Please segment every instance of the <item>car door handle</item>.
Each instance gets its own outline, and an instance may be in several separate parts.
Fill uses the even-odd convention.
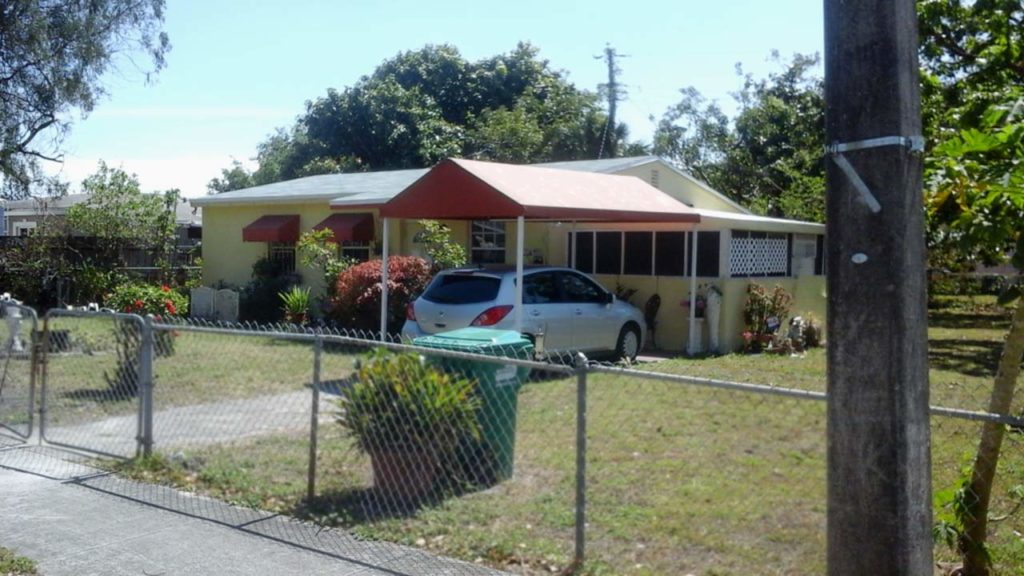
[[[583,313],[582,309],[577,308],[576,310],[575,308],[575,315],[583,315]]]
[[[530,312],[531,316],[535,316],[536,317],[541,315],[541,313],[540,311],[535,309]]]

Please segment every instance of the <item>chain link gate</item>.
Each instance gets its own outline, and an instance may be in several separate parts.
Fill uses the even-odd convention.
[[[35,337],[38,321],[35,311],[31,308],[4,302],[0,307],[0,317],[4,318],[0,326],[0,446],[23,443],[29,439],[33,429],[34,395],[36,375],[34,356],[37,350]]]
[[[49,444],[102,455],[128,459],[141,453],[145,447],[144,406],[151,393],[153,344],[152,331],[147,322],[138,315],[114,313],[94,313],[52,309],[45,315],[40,339],[40,434],[43,441]]]

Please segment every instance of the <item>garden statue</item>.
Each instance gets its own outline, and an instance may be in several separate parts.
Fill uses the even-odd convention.
[[[19,352],[23,352],[23,347],[20,336],[20,330],[22,319],[21,311],[18,307],[21,303],[12,298],[9,293],[4,293],[0,298],[0,305],[3,309],[8,327],[9,337],[8,341],[5,345],[5,349],[10,353]]]
[[[709,350],[714,353],[719,353],[719,322],[722,299],[722,295],[718,287],[713,285],[708,288],[706,297],[705,308],[705,314],[709,332]]]

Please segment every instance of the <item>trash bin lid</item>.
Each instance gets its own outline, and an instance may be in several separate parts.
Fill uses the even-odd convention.
[[[467,327],[414,339],[413,343],[419,346],[480,353],[498,353],[508,350],[514,350],[518,351],[528,346],[532,346],[531,342],[516,331],[473,327]]]

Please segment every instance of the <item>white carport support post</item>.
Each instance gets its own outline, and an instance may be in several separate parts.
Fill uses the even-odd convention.
[[[381,300],[380,323],[380,332],[379,336],[381,341],[385,342],[387,338],[388,302],[388,286],[389,230],[389,218],[382,218],[382,260],[381,283]]]
[[[689,309],[689,332],[687,349],[687,353],[692,355],[697,353],[700,348],[700,335],[697,331],[696,304],[697,296],[697,233],[696,226],[693,226],[691,234],[691,271],[690,286]]]
[[[516,267],[516,289],[514,313],[514,330],[522,334],[523,316],[523,282],[525,230],[525,217],[520,215],[517,219]]]

